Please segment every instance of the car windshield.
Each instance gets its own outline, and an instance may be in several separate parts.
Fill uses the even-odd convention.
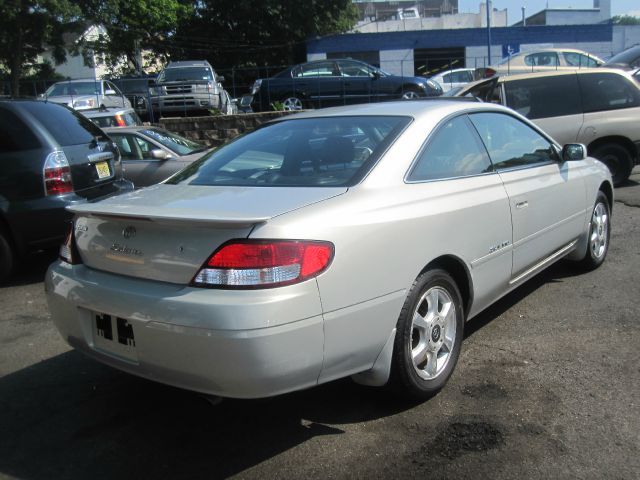
[[[179,155],[186,155],[203,151],[207,149],[207,147],[203,145],[183,137],[174,133],[159,129],[147,129],[142,131],[143,134],[156,141]]]
[[[101,81],[88,81],[86,82],[64,82],[53,84],[46,92],[45,97],[58,96],[93,95],[101,95]]]
[[[411,119],[399,116],[349,116],[286,120],[263,127],[203,157],[169,180],[170,184],[245,186],[352,186],[362,179]]]
[[[206,80],[208,81],[213,80],[211,70],[205,67],[182,67],[178,68],[169,68],[162,71],[158,78],[158,82],[189,81],[199,81]]]

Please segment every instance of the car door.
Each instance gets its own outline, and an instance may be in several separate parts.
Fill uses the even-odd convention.
[[[344,100],[342,80],[335,62],[331,60],[306,63],[293,72],[294,78],[294,83],[297,90],[302,92],[313,102],[314,106],[321,108],[323,107],[339,105],[343,104]]]
[[[379,89],[375,88],[379,82],[377,80],[373,71],[366,65],[358,62],[347,60],[338,60],[337,62],[341,77],[345,104],[349,104],[366,103],[378,100],[379,93]]]
[[[121,153],[124,176],[133,182],[136,188],[152,185],[160,182],[179,170],[184,166],[183,162],[176,160],[176,155],[169,150],[147,139],[136,133],[111,133],[110,131],[109,135],[116,143]],[[157,159],[152,157],[152,150],[164,150],[171,158],[163,159]]]
[[[106,106],[119,107],[123,107],[128,106],[125,102],[125,97],[118,88],[112,82],[105,81],[103,86],[104,88],[104,101]],[[108,92],[114,92],[112,93],[107,93]]]
[[[503,97],[506,105],[535,123],[544,131],[550,135],[561,145],[568,143],[575,143],[584,122],[584,117],[577,77],[575,73],[560,73],[550,76],[540,76],[515,80],[505,79],[503,83],[504,93]]]
[[[500,177],[494,170],[486,150],[465,113],[443,121],[427,141],[406,178],[407,183],[411,184],[411,195],[417,195],[410,203],[412,210],[424,209],[423,214],[426,221],[422,231],[413,233],[426,244],[435,239],[447,239],[437,248],[443,248],[442,254],[454,252],[462,257],[469,267],[474,287],[473,313],[482,310],[503,293],[508,287],[512,265],[511,239],[512,231],[509,200]]]
[[[501,178],[509,198],[513,229],[513,252],[512,283],[523,280],[536,271],[542,262],[554,260],[553,256],[564,254],[583,231],[586,212],[586,192],[581,169],[584,165],[580,162],[563,162],[559,160],[556,148],[549,139],[522,121],[506,113],[482,112],[470,114],[470,118],[484,142],[494,166]]]

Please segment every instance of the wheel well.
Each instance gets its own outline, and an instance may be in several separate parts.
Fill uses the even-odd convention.
[[[587,147],[588,153],[591,155],[592,152],[598,148],[606,144],[616,144],[621,146],[625,148],[634,160],[637,156],[637,151],[633,142],[629,139],[625,137],[621,136],[608,136],[599,138],[590,143]]]
[[[4,232],[7,236],[7,238],[11,246],[14,250],[14,253],[18,251],[16,247],[17,245],[16,241],[13,235],[13,233],[6,220],[0,212],[0,232]]]
[[[421,92],[421,89],[415,85],[411,84],[405,84],[400,87],[397,91],[398,94],[403,94],[403,93],[408,91]]]
[[[609,205],[610,211],[614,210],[613,209],[613,190],[611,186],[608,182],[603,182],[600,187],[599,190],[603,192],[607,198]]]
[[[464,306],[465,314],[468,314],[473,300],[473,290],[471,277],[466,266],[463,261],[456,257],[451,255],[446,255],[435,259],[428,264],[420,273],[421,274],[430,269],[435,268],[440,268],[448,272],[453,278],[460,291],[460,292]]]

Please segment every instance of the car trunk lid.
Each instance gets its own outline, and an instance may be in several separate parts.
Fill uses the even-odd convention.
[[[207,187],[183,185],[158,185],[112,198],[97,203],[74,206],[69,209],[76,214],[75,229],[75,240],[82,262],[89,267],[122,275],[181,284],[188,284],[211,254],[221,245],[229,240],[248,237],[253,227],[274,217],[344,193],[347,188],[283,188]]]

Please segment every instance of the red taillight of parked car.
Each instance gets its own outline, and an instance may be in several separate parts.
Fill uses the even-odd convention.
[[[125,120],[122,115],[116,113],[115,118],[117,126],[122,127],[128,126]]]
[[[330,265],[334,255],[334,245],[329,242],[293,240],[236,240],[223,245],[212,255],[194,278],[192,285],[196,286],[216,288],[267,288],[297,283],[319,275]]]
[[[70,166],[65,154],[63,151],[55,151],[47,155],[44,166],[43,171],[45,194],[49,196],[73,192],[73,186]]]
[[[59,250],[59,258],[67,263],[72,264],[78,264],[82,263],[77,248],[75,241],[74,232],[74,223],[70,221],[70,226],[64,241]]]
[[[490,68],[486,68],[484,72],[484,78],[490,78],[494,76],[497,72],[494,69]]]

